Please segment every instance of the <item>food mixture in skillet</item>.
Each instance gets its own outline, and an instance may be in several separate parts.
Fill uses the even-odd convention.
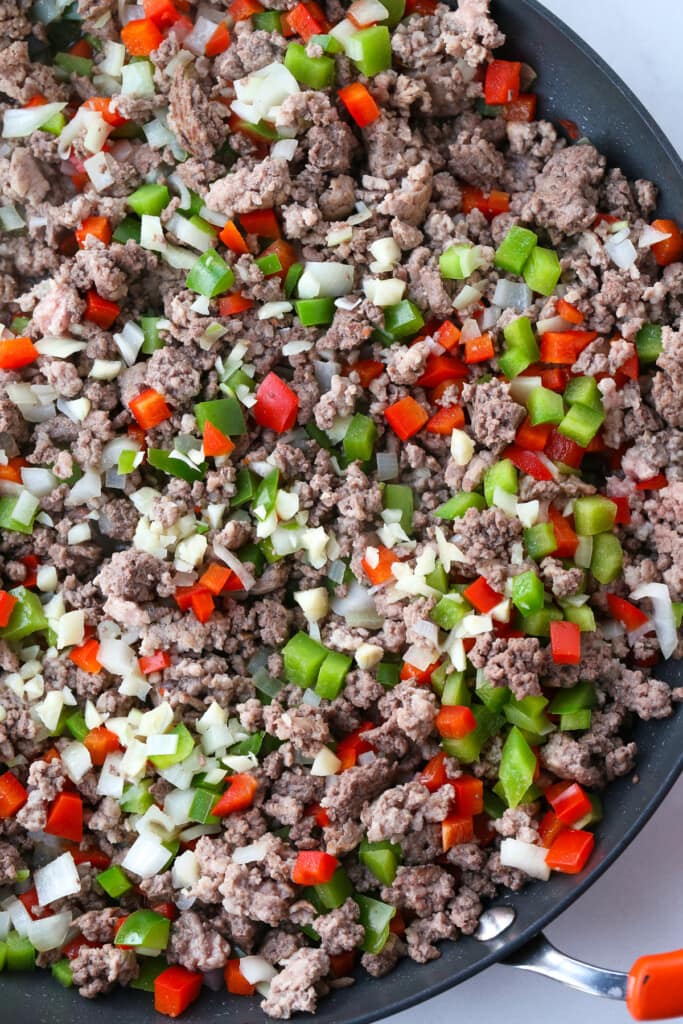
[[[610,780],[635,771],[632,720],[666,717],[681,694],[651,675],[652,665],[676,652],[683,608],[683,238],[675,222],[655,219],[656,187],[610,168],[589,141],[537,119],[532,68],[491,54],[504,41],[483,0],[462,0],[458,11],[426,0],[356,0],[352,3],[234,0],[231,4],[40,0],[0,4],[1,181],[0,572],[0,965],[16,971],[42,966],[89,998],[122,984],[154,992],[156,1009],[176,1016],[208,985],[240,996],[259,991],[266,1014],[288,1019],[358,971],[381,977],[405,955],[421,963],[439,956],[438,942],[471,933],[495,889],[582,870],[600,837],[601,791]]]

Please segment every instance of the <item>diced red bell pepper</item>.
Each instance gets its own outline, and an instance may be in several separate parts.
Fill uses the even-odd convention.
[[[180,18],[181,14],[175,6],[170,0],[144,0],[143,7],[146,18],[150,19],[161,29],[167,28],[174,24]]]
[[[485,102],[489,105],[507,104],[518,100],[520,93],[521,62],[500,60],[494,60],[487,66],[484,87]]]
[[[378,551],[378,560],[375,565],[367,558],[367,554],[361,559],[361,564],[365,573],[373,586],[381,585],[394,579],[392,571],[393,564],[398,561],[397,556],[390,549],[380,545],[376,550]]]
[[[552,785],[545,790],[545,797],[560,821],[567,825],[572,825],[592,811],[592,804],[582,787],[577,783],[563,781]]]
[[[676,222],[668,219],[658,219],[653,222],[653,228],[658,231],[669,234],[671,237],[655,244],[651,248],[658,265],[665,266],[683,259],[683,235]]]
[[[518,429],[515,439],[516,445],[520,448],[529,451],[543,451],[547,442],[552,429],[552,424],[544,423],[533,426],[528,415]]]
[[[39,354],[32,341],[26,337],[17,337],[0,341],[0,370],[15,370],[20,369],[32,363],[37,359]]]
[[[95,766],[102,766],[108,754],[116,752],[120,749],[120,745],[118,737],[104,726],[99,726],[89,732],[85,737],[83,741],[90,754],[92,762]]]
[[[261,254],[262,258],[271,255],[276,255],[280,262],[282,268],[266,277],[279,277],[283,282],[289,269],[297,260],[297,255],[293,246],[288,242],[280,238],[274,240]]]
[[[170,666],[171,660],[169,653],[165,651],[158,650],[153,655],[144,656],[139,658],[138,662],[140,669],[143,674],[150,674],[154,672],[162,671]]]
[[[627,631],[632,631],[645,624],[648,620],[648,616],[639,608],[627,600],[609,592],[606,596],[609,609],[614,618],[623,624]]]
[[[9,458],[8,463],[0,465],[0,481],[5,481],[20,484],[22,483],[21,470],[24,466],[28,465],[27,460],[20,457]]]
[[[636,489],[641,491],[646,490],[660,490],[668,486],[668,481],[666,476],[662,472],[653,477],[636,483]]]
[[[585,319],[584,315],[579,309],[562,298],[557,301],[556,308],[556,313],[566,321],[575,325],[580,325]]]
[[[309,3],[300,3],[287,14],[288,25],[307,43],[312,35],[325,33],[327,24],[326,20],[319,8],[315,10],[317,5]]]
[[[259,386],[256,393],[256,402],[252,410],[256,422],[263,427],[274,430],[278,433],[283,433],[291,429],[295,424],[299,407],[299,401],[298,397],[288,384],[271,371],[264,379]]]
[[[158,975],[154,981],[154,1007],[157,1012],[174,1018],[183,1013],[199,996],[201,992],[204,976],[201,972],[192,972],[179,965],[172,965]]]
[[[567,827],[557,816],[553,811],[548,811],[541,820],[539,827],[539,837],[544,848],[550,848],[557,837]]]
[[[615,378],[618,388],[623,387],[628,380],[638,381],[640,374],[640,365],[637,353],[634,353],[623,363],[619,367],[615,374]]]
[[[84,319],[94,323],[104,330],[108,330],[113,324],[120,314],[120,308],[117,303],[104,299],[97,294],[94,290],[90,290],[86,296],[86,308],[84,314]]]
[[[375,728],[374,724],[366,721],[337,743],[336,750],[336,755],[341,762],[340,773],[356,765],[358,757],[362,754],[373,750],[372,745],[363,739],[363,733],[370,731]]]
[[[309,850],[303,850],[298,853],[296,861],[292,870],[292,880],[295,884],[307,886],[329,883],[340,864],[337,858],[323,851]]]
[[[361,360],[347,367],[347,374],[354,373],[358,375],[360,383],[363,388],[367,388],[371,382],[381,376],[385,369],[385,365],[381,362],[376,360],[366,359],[368,360]]]
[[[199,584],[215,595],[220,594],[230,579],[232,574],[232,570],[226,566],[214,563],[208,567],[199,580]]]
[[[69,850],[76,864],[88,863],[97,868],[103,870],[110,866],[111,862],[111,858],[101,850],[97,849],[88,849],[82,850],[75,846]]]
[[[281,237],[280,228],[273,209],[264,209],[240,214],[239,219],[243,228],[248,234],[252,234],[269,239],[275,239]]]
[[[349,977],[354,969],[357,954],[355,950],[351,950],[338,954],[329,955],[331,975],[335,978]]]
[[[203,433],[203,446],[204,454],[208,457],[213,457],[226,456],[231,454],[235,447],[234,442],[208,420],[205,423]]]
[[[72,648],[68,655],[69,659],[83,671],[93,674],[100,672],[102,667],[98,660],[99,646],[99,641],[93,637],[88,639],[82,644],[76,647]]]
[[[317,803],[308,806],[304,812],[304,816],[308,816],[313,817],[317,825],[322,828],[330,826],[330,819],[327,810]]]
[[[38,920],[45,917],[53,915],[53,911],[48,908],[39,906],[36,887],[32,887],[17,897],[32,920]]]
[[[431,417],[427,424],[427,432],[439,435],[449,436],[455,429],[462,429],[465,424],[465,417],[462,408],[458,405],[453,405],[447,407],[441,408]]]
[[[223,53],[229,48],[231,40],[230,34],[225,23],[221,22],[216,28],[213,34],[207,42],[205,46],[205,56],[211,58],[215,57]]]
[[[29,588],[37,585],[37,573],[39,566],[39,564],[37,556],[31,554],[22,557],[20,560],[26,570],[23,582],[23,586]]]
[[[362,128],[367,126],[377,120],[380,115],[380,109],[365,85],[359,82],[353,82],[337,91],[339,98],[357,125]]]
[[[445,705],[440,708],[435,720],[436,727],[441,737],[452,739],[461,739],[470,734],[477,726],[476,720],[469,706]]]
[[[99,97],[95,96],[86,100],[81,106],[87,109],[96,111],[107,123],[113,127],[119,127],[127,123],[128,119],[123,116],[115,110],[111,110],[111,99],[108,97]]]
[[[450,320],[446,320],[438,329],[435,335],[435,340],[447,350],[451,350],[457,346],[460,340],[461,332],[458,327],[453,324]]]
[[[389,927],[390,933],[401,936],[405,934],[406,928],[406,924],[400,909],[396,909],[396,913],[390,922]]]
[[[215,609],[215,605],[213,596],[206,588],[199,588],[191,595],[190,602],[193,613],[199,622],[205,623],[209,620]]]
[[[445,853],[454,846],[472,842],[474,838],[474,824],[471,816],[450,815],[442,821],[442,848]]]
[[[263,11],[265,7],[257,0],[234,0],[229,8],[229,13],[235,22],[249,19],[255,14]]]
[[[469,186],[465,185],[461,187],[461,205],[463,213],[467,214],[476,209],[484,214],[488,214],[488,206],[485,194],[482,190]]]
[[[579,468],[585,453],[584,449],[572,440],[559,433],[555,427],[551,432],[547,443],[545,447],[545,455],[554,462],[559,462],[571,468]]]
[[[577,535],[566,518],[556,509],[551,505],[548,509],[548,518],[553,525],[557,547],[553,553],[554,557],[562,559],[573,559],[579,543]]]
[[[437,0],[406,0],[405,13],[406,18],[413,14],[418,14],[424,16],[431,16],[435,13],[437,5]]]
[[[44,830],[46,833],[78,843],[82,842],[83,834],[83,805],[82,798],[77,793],[62,792],[56,798],[49,812]]]
[[[424,372],[417,380],[417,385],[424,388],[432,388],[447,380],[464,380],[469,376],[469,372],[465,364],[451,356],[441,355],[429,355],[427,359]]]
[[[227,990],[233,995],[250,996],[254,994],[255,990],[255,986],[249,983],[241,972],[239,959],[232,959],[227,961],[224,971],[224,977]]]
[[[536,94],[530,93],[520,93],[517,99],[503,105],[502,116],[506,121],[523,122],[530,123],[536,119],[537,102],[537,98]]]
[[[445,769],[445,754],[441,752],[436,755],[427,763],[418,776],[418,781],[423,785],[431,792],[435,792],[449,781]]]
[[[221,817],[249,808],[252,804],[258,785],[257,781],[250,775],[245,773],[239,773],[231,776],[227,779],[228,789],[221,797],[212,810],[213,815]]]
[[[232,251],[239,254],[247,254],[249,250],[246,242],[233,220],[228,220],[219,234],[219,239]]]
[[[556,837],[550,848],[546,857],[546,863],[551,869],[570,874],[579,873],[585,866],[593,850],[595,839],[591,832],[567,828]]]
[[[497,592],[491,587],[482,575],[463,591],[463,596],[476,610],[482,614],[486,614],[503,601],[503,596]]]
[[[130,54],[134,56],[147,56],[159,47],[163,41],[163,36],[156,24],[149,18],[131,20],[121,28],[120,33],[121,40]]]
[[[99,216],[92,216],[84,219],[81,223],[80,228],[76,229],[75,234],[76,240],[80,248],[84,248],[88,237],[92,237],[100,241],[106,245],[110,245],[112,234],[111,225],[107,217]]]
[[[410,396],[406,396],[387,408],[384,413],[386,420],[401,440],[406,441],[419,432],[429,420],[429,416],[426,410]]]
[[[548,467],[538,455],[532,451],[525,451],[517,446],[512,444],[504,453],[504,457],[509,459],[517,469],[537,480],[543,481],[552,480],[553,475]]]
[[[563,332],[548,332],[542,336],[540,349],[542,362],[569,365],[574,363],[583,349],[598,337],[597,332],[567,331]]]
[[[473,364],[492,359],[495,353],[492,337],[490,333],[486,332],[478,337],[468,339],[465,343],[465,353],[464,360],[466,364]]]
[[[27,790],[11,771],[6,771],[0,778],[0,820],[14,816],[19,809],[25,804],[28,797]]]
[[[430,683],[432,675],[440,665],[439,661],[433,662],[424,669],[419,668],[406,661],[403,663],[400,675],[400,679],[404,681],[411,680],[420,685],[426,685]]]
[[[552,658],[556,664],[579,664],[581,657],[581,637],[579,625],[575,623],[564,621],[551,621],[550,626],[550,634]]]
[[[567,119],[558,119],[558,123],[565,129],[569,138],[574,142],[578,141],[581,138],[582,132],[574,121]],[[610,222],[616,222],[617,218],[615,217],[610,217]],[[602,215],[598,215],[597,220]],[[603,215],[606,217],[609,215]]]
[[[174,593],[174,599],[181,611],[188,611],[192,606],[192,599],[196,594],[206,592],[204,587],[200,586],[197,582],[191,585],[183,587],[177,587]]]
[[[462,816],[473,816],[483,813],[483,805],[484,785],[482,780],[469,775],[463,775],[448,781],[455,793],[455,811]]]
[[[253,307],[254,301],[250,298],[241,294],[240,291],[226,296],[219,298],[219,316],[226,317],[236,315]]]
[[[0,628],[6,627],[12,614],[14,608],[17,603],[17,598],[6,591],[0,589]]]
[[[167,404],[164,396],[153,388],[148,388],[129,401],[129,408],[140,427],[146,431],[152,429],[171,417],[171,410]]]
[[[617,506],[617,513],[615,521],[615,525],[628,525],[631,521],[631,514],[628,496],[610,496],[610,500]]]

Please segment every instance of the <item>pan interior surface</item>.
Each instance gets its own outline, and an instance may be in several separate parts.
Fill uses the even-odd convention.
[[[556,876],[548,883],[534,883],[518,894],[509,894],[494,902],[515,907],[515,922],[499,938],[483,943],[470,938],[442,945],[442,958],[422,966],[406,959],[385,979],[372,979],[360,970],[358,983],[323,1000],[314,1018],[317,1024],[364,1024],[408,1007],[468,978],[519,947],[574,901],[611,864],[644,825],[683,769],[681,712],[662,722],[639,722],[632,735],[639,747],[638,784],[625,777],[610,786],[591,869],[578,876]],[[630,178],[651,178],[661,190],[661,215],[672,216],[683,207],[683,165],[652,119],[613,72],[565,26],[532,0],[493,0],[493,12],[509,40],[508,53],[528,62],[540,75],[534,87],[540,98],[540,116],[551,120],[570,119],[606,155],[611,166],[620,166]],[[58,986],[46,971],[31,976],[3,974],[3,1017],[12,1024],[27,1021],[37,1024],[120,1024],[163,1019],[153,1013],[150,995],[120,989],[94,1003]],[[182,1016],[185,1024],[264,1024],[267,1020],[255,1000],[221,994],[204,997]],[[655,672],[674,686],[683,683],[682,663],[670,663]],[[458,1012],[458,994],[454,993],[454,1011]]]

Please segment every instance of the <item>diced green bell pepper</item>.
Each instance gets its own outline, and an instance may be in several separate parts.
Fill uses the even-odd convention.
[[[552,523],[539,523],[531,527],[524,529],[524,540],[528,556],[538,562],[539,561],[557,549],[557,543],[554,530]]]
[[[387,483],[384,489],[383,496],[383,508],[388,509],[399,510],[401,514],[400,525],[409,537],[412,533],[414,508],[414,501],[413,490],[409,485]]]
[[[318,884],[312,887],[319,903],[324,910],[333,910],[341,906],[352,893],[352,885],[344,869],[340,866],[335,872],[330,882]]]
[[[133,911],[118,929],[113,943],[118,946],[139,946],[151,949],[165,949],[168,943],[170,928],[170,919],[152,910],[145,909]]]
[[[568,405],[578,404],[599,410],[602,410],[602,397],[594,377],[590,376],[578,376],[571,379],[566,386],[564,393],[564,399]]]
[[[298,631],[288,642],[282,650],[285,674],[289,681],[305,688],[315,685],[321,667],[329,652],[323,645],[304,632]]]
[[[230,504],[231,508],[237,508],[251,501],[256,493],[257,479],[253,473],[247,468],[242,468],[237,471],[235,479],[235,493],[230,499]]]
[[[252,565],[254,574],[257,578],[261,576],[265,568],[266,561],[265,557],[259,547],[255,544],[249,543],[238,549],[236,553],[241,562]]]
[[[494,820],[499,819],[503,814],[506,808],[505,802],[496,794],[490,790],[485,788],[483,798],[483,810],[486,815]]]
[[[209,249],[200,256],[188,274],[186,281],[186,288],[199,294],[212,298],[226,292],[235,282],[234,272],[221,256],[213,249]]]
[[[21,336],[30,322],[30,318],[23,316],[15,316],[10,323],[10,329],[16,336]]]
[[[530,362],[536,362],[540,357],[540,350],[529,317],[521,316],[506,325],[503,332],[505,340],[510,349],[520,350],[530,357]]]
[[[66,727],[76,741],[82,742],[90,730],[86,724],[84,716],[82,711],[78,710],[68,716],[65,721]]]
[[[636,338],[636,345],[638,356],[640,363],[645,365],[655,363],[662,351],[663,346],[662,341],[662,329],[660,325],[656,324],[645,324],[638,332]]]
[[[436,508],[433,514],[438,518],[450,520],[457,518],[463,517],[470,508],[476,508],[482,511],[486,506],[486,502],[483,496],[476,492],[460,492],[444,503]]]
[[[253,498],[252,505],[254,511],[258,510],[258,518],[265,519],[275,508],[277,495],[279,484],[279,470],[276,467],[263,478],[258,485]]]
[[[617,536],[611,533],[601,533],[594,537],[590,569],[594,578],[603,584],[608,584],[617,579],[621,572],[623,563],[623,552],[621,544]]]
[[[91,58],[78,57],[68,53],[60,52],[55,55],[53,61],[54,65],[60,68],[69,75],[74,74],[83,77],[92,77],[94,62]]]
[[[513,725],[504,744],[499,769],[499,778],[503,788],[505,799],[509,807],[513,808],[519,805],[527,791],[532,785],[536,768],[536,757],[519,729]]]
[[[494,263],[497,268],[520,276],[526,263],[537,244],[538,239],[536,234],[532,231],[515,225],[511,227],[495,253]]]
[[[125,872],[120,865],[113,865],[98,874],[96,880],[104,891],[113,899],[117,899],[128,891],[133,887]]]
[[[442,739],[442,746],[447,755],[457,757],[462,763],[470,763],[477,760],[484,745],[500,728],[504,720],[499,714],[482,705],[472,707],[472,712],[477,722],[476,728],[462,739]]]
[[[507,493],[516,494],[518,487],[518,475],[516,467],[509,459],[503,459],[490,466],[486,471],[484,477],[484,495],[487,505],[492,506],[495,491],[497,487]]]
[[[365,930],[365,935],[361,947],[362,951],[372,954],[377,954],[384,948],[390,933],[390,923],[396,914],[396,908],[367,896],[356,894],[354,898],[360,910],[359,922]]]
[[[563,399],[561,395],[540,385],[532,391],[528,397],[527,406],[531,422],[533,426],[545,423],[558,424],[562,421],[565,414]]]
[[[577,498],[574,503],[573,512],[576,532],[581,536],[592,536],[612,529],[615,522],[617,510],[615,503],[600,495],[592,495]]]
[[[59,111],[47,120],[40,126],[40,130],[52,134],[56,136],[60,136],[67,122],[63,112]]]
[[[570,622],[577,624],[582,632],[592,632],[596,630],[596,623],[593,610],[589,605],[575,606],[567,604],[564,608],[565,618]]]
[[[594,408],[574,403],[569,409],[559,424],[558,432],[572,440],[585,449],[594,438],[605,419],[605,414],[602,408]]]
[[[172,766],[185,760],[192,752],[194,748],[194,741],[192,735],[183,723],[180,723],[171,730],[171,734],[178,735],[178,742],[176,752],[172,754],[149,755],[149,760],[160,770],[164,770]]]
[[[278,11],[266,10],[252,14],[251,21],[254,29],[270,32],[276,32],[282,34],[282,26],[281,15]]]
[[[560,279],[561,273],[561,266],[556,251],[536,246],[528,257],[523,269],[523,276],[526,283],[531,290],[546,296],[551,295]]]
[[[160,317],[156,316],[144,316],[140,318],[140,325],[144,335],[144,339],[140,350],[145,354],[150,354],[159,349],[164,348],[164,343],[159,334],[158,325]]]
[[[358,460],[362,462],[368,462],[372,457],[377,434],[377,428],[372,418],[362,413],[355,413],[350,422],[343,440],[343,446],[346,457],[350,461]]]
[[[199,428],[202,432],[207,421],[227,436],[240,435],[246,433],[246,425],[242,408],[237,399],[231,396],[198,403],[194,407],[194,412]]]
[[[52,977],[64,988],[70,988],[73,984],[73,973],[69,959],[65,957],[52,965],[51,970]]]
[[[525,634],[532,636],[543,637],[549,637],[550,633],[550,625],[551,621],[560,621],[563,617],[562,613],[558,608],[551,606],[539,610],[522,617],[521,627]]]
[[[254,262],[266,279],[282,271],[282,265],[279,256],[275,253],[267,253],[257,258]]]
[[[445,595],[440,599],[432,610],[430,614],[431,619],[441,628],[449,631],[455,627],[467,614],[471,613],[472,609],[470,605],[457,592]]]
[[[401,668],[399,664],[385,661],[381,661],[377,666],[376,671],[376,678],[379,683],[387,689],[391,689],[399,683]]]
[[[360,860],[383,886],[389,886],[393,883],[402,855],[401,846],[387,841],[369,842],[365,839],[361,841],[358,855]]]
[[[286,297],[289,298],[295,293],[298,282],[304,271],[304,265],[301,263],[295,263],[291,265],[286,274],[284,284],[284,292]]]
[[[153,781],[152,779],[142,779],[140,782],[127,786],[120,800],[121,809],[126,813],[131,814],[144,814],[154,802],[154,798],[149,791]]]
[[[590,729],[592,716],[591,709],[584,709],[579,711],[563,714],[560,718],[560,731],[584,731]]]
[[[7,954],[6,962],[8,970],[13,971],[33,971],[35,968],[35,956],[36,952],[31,942],[27,938],[20,936],[17,932],[12,930],[8,934],[6,938]]]
[[[216,799],[215,794],[208,790],[201,788],[197,788],[194,792],[194,796],[188,812],[189,820],[203,824],[213,824],[217,823],[221,820],[211,814],[212,810],[216,803]],[[262,742],[262,735],[258,738]]]
[[[298,82],[313,90],[319,90],[329,88],[334,84],[335,76],[335,63],[333,58],[324,56],[318,57],[309,57],[304,46],[293,42],[288,47],[285,56],[284,64]]]
[[[138,962],[139,966],[138,975],[130,984],[130,988],[135,990],[152,993],[154,992],[154,984],[156,979],[168,966],[167,960],[163,957],[141,957]]]
[[[457,671],[449,674],[445,681],[441,695],[441,704],[444,706],[470,706],[471,702],[471,692],[466,680],[465,673],[461,671]]]
[[[470,242],[454,244],[447,249],[439,256],[439,270],[442,278],[449,280],[463,280],[469,277],[481,264],[481,260],[475,246]]]
[[[131,209],[140,216],[145,215],[159,216],[170,201],[170,194],[167,186],[153,183],[149,183],[141,186],[129,196],[127,202]]]
[[[426,584],[444,595],[448,589],[448,576],[440,562],[435,567],[425,578]],[[410,535],[410,530],[407,531]]]
[[[404,17],[406,6],[406,0],[383,0],[383,5],[389,13],[387,18],[380,24],[386,24],[391,28],[395,28]]]
[[[38,506],[34,512],[29,523],[25,523],[19,520],[14,518],[14,510],[18,500],[18,496],[7,495],[0,497],[0,530],[5,530],[30,535],[33,531],[35,517],[39,510]]]
[[[309,41],[315,45],[320,46],[325,53],[342,53],[344,48],[341,43],[333,36],[329,34],[314,34]],[[385,4],[384,6],[389,6]]]
[[[19,586],[9,591],[10,595],[14,597],[17,602],[13,608],[9,621],[5,627],[0,628],[0,638],[9,642],[18,641],[37,631],[42,631],[48,629],[48,622],[38,596],[24,587]]]
[[[558,690],[553,698],[549,707],[550,713],[562,715],[594,707],[598,701],[593,682],[581,681],[571,688]]]
[[[555,728],[545,712],[549,701],[543,696],[530,695],[518,700],[513,697],[505,705],[503,712],[510,723],[527,732],[542,736],[547,735]]]
[[[384,308],[384,330],[394,338],[402,338],[411,336],[418,333],[424,325],[424,319],[420,311],[412,301],[405,299],[400,302]]]
[[[7,959],[7,943],[3,940],[0,944],[0,972],[4,970],[6,965]]]
[[[311,326],[323,326],[331,324],[334,318],[335,312],[334,299],[327,297],[322,298],[302,299],[295,301],[296,313],[302,325],[306,327]]]
[[[512,590],[511,599],[516,608],[524,615],[541,610],[544,605],[544,587],[542,581],[532,569],[514,577],[512,583]]]
[[[329,651],[321,665],[315,687],[315,691],[322,699],[335,700],[343,688],[346,676],[352,664],[352,657],[335,651]]]
[[[182,479],[189,483],[193,483],[202,480],[206,471],[206,463],[202,463],[198,466],[172,455],[171,452],[159,449],[150,448],[147,452],[147,459],[149,464],[170,476]]]
[[[675,624],[677,629],[680,629],[683,622],[683,602],[672,602],[674,612]]]
[[[112,240],[125,246],[127,241],[132,240],[139,244],[141,235],[141,223],[139,219],[129,216],[125,216],[119,223],[114,230],[112,234]]]
[[[377,25],[359,31],[348,40],[346,51],[362,74],[369,78],[383,71],[390,69],[392,65],[391,39],[388,27],[384,25]]]
[[[498,357],[498,365],[501,372],[508,380],[512,380],[529,367],[536,360],[528,356],[522,348],[509,348]]]
[[[508,701],[511,699],[511,692],[507,686],[494,686],[484,677],[480,676],[476,685],[475,692],[478,699],[492,712],[500,712]]]
[[[588,828],[600,822],[603,817],[603,807],[601,797],[596,793],[586,793],[591,803],[591,810],[582,818],[573,824],[573,828],[579,830]]]

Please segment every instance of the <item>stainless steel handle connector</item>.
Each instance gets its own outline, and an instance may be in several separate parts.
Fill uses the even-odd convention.
[[[622,1001],[626,999],[627,974],[609,970],[580,961],[561,952],[554,947],[543,934],[540,934],[503,962],[508,965],[545,976],[585,993]]]

